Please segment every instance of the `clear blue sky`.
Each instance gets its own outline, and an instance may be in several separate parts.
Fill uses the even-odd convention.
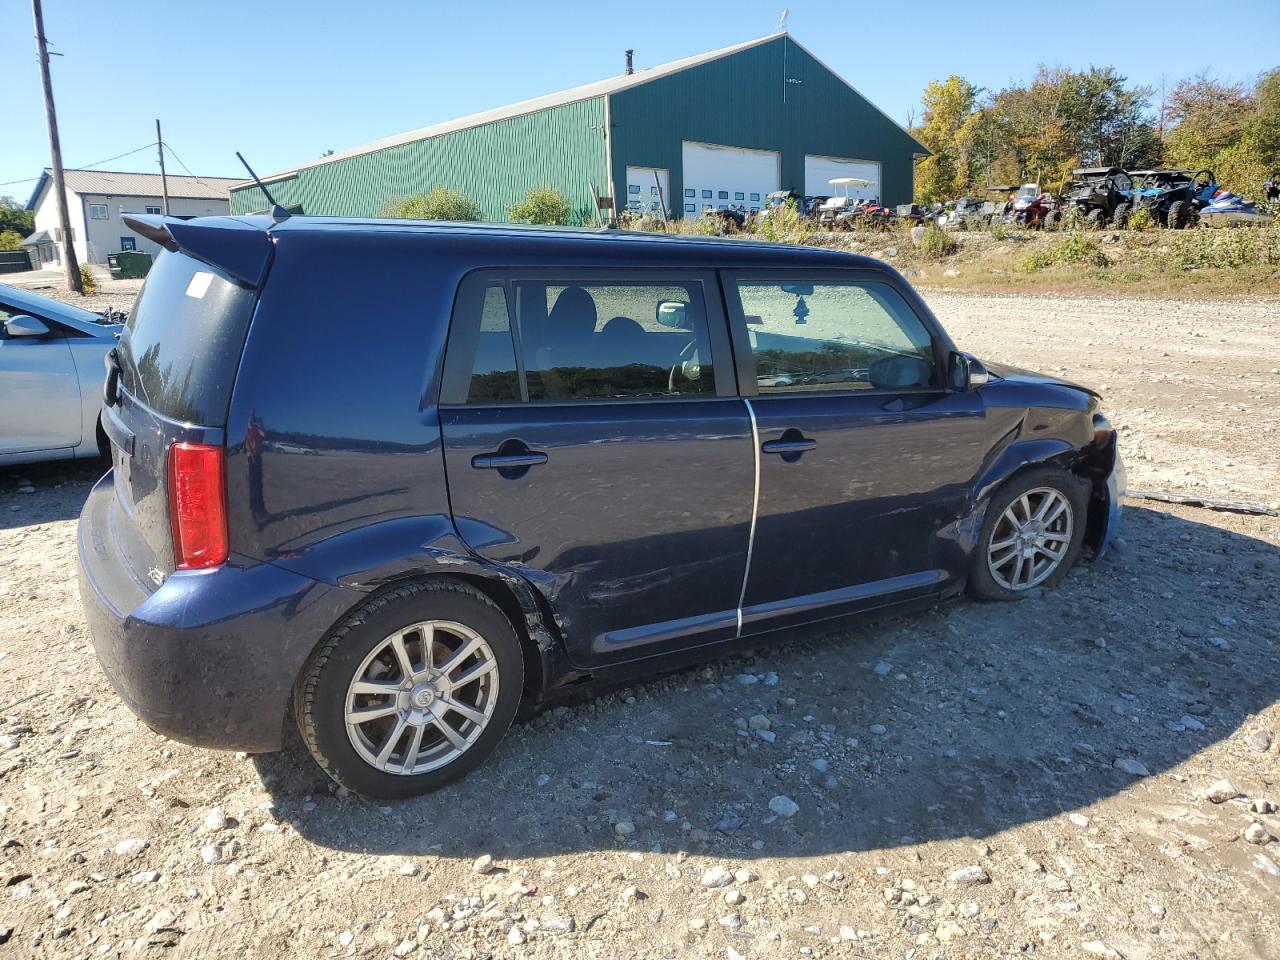
[[[1091,7],[1078,25],[1069,5],[1058,5],[1050,17],[1038,15],[1036,4],[932,0],[856,4],[838,0],[649,0],[643,3],[578,2],[436,2],[324,0],[45,0],[46,31],[60,57],[51,58],[65,164],[86,165],[154,141],[154,117],[162,118],[165,140],[199,176],[240,176],[234,150],[241,149],[261,174],[414,128],[618,74],[626,47],[635,48],[637,66],[651,65],[771,33],[786,3],[791,34],[901,124],[929,80],[957,73],[982,87],[997,88],[1029,77],[1039,62],[1075,67],[1111,64],[1135,82],[1154,85],[1206,70],[1226,79],[1245,80],[1280,63],[1277,29],[1278,0],[1232,0],[1191,8]],[[0,192],[25,202],[33,183],[5,183],[36,177],[49,160],[29,0],[0,0],[0,62],[6,65],[0,114]],[[157,171],[154,150],[106,163],[102,169]],[[1119,31],[1126,10],[1141,17],[1132,39],[1098,37],[1100,24]]]

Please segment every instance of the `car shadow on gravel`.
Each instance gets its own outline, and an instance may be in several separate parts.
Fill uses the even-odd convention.
[[[106,458],[96,458],[15,465],[0,465],[0,529],[8,529],[78,517],[91,488],[111,465]]]
[[[1280,695],[1280,666],[1274,652],[1280,613],[1280,551],[1267,542],[1168,513],[1128,506],[1124,541],[1104,559],[1080,565],[1061,587],[1015,604],[956,603],[937,610],[738,656],[517,724],[492,759],[465,780],[427,797],[384,805],[336,794],[294,736],[286,752],[255,758],[277,815],[318,846],[377,854],[525,857],[604,849],[685,850],[743,858],[830,854],[989,834],[1090,806],[1127,788],[1146,771],[1156,776],[1237,730]],[[799,812],[780,818],[769,806],[780,795],[794,800]]]

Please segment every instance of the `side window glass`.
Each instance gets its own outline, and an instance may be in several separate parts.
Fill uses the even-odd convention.
[[[460,291],[451,326],[441,398],[445,403],[474,403],[519,402],[521,398],[518,372],[505,286],[478,278],[465,281]]]
[[[701,395],[715,392],[705,307],[700,283],[615,282],[584,284],[561,284],[539,281],[516,281],[516,313],[529,401],[552,401]]]
[[[826,391],[926,389],[937,384],[930,334],[909,306],[891,286],[872,282],[742,281],[737,283],[755,363],[758,388],[761,394]]]

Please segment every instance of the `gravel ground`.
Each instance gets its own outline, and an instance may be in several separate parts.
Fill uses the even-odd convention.
[[[111,691],[96,665],[76,598],[73,525],[95,465],[51,465],[0,471],[0,913],[1,957],[818,957],[883,958],[1111,957],[1192,960],[1280,957],[1280,842],[1280,787],[1280,666],[1277,661],[1280,519],[1130,501],[1123,540],[1105,560],[1080,566],[1060,588],[1009,606],[960,602],[936,611],[771,647],[546,714],[513,730],[494,758],[469,780],[425,799],[382,806],[334,790],[293,739],[285,753],[252,758],[168,744],[138,723]],[[960,343],[982,355],[1104,384],[1137,486],[1275,502],[1280,461],[1269,432],[1280,420],[1276,303],[1003,298],[934,293],[928,297]]]

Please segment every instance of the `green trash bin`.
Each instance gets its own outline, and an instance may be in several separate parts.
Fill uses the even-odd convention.
[[[136,251],[121,251],[123,252],[108,255],[108,266],[113,279],[145,278],[152,266],[152,256],[147,253]]]

